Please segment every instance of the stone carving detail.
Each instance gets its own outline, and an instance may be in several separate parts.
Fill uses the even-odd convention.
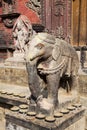
[[[54,15],[59,16],[63,16],[64,14],[64,2],[60,0],[55,0],[55,8]]]
[[[54,5],[55,5],[54,8],[54,15],[58,17],[59,17],[59,23],[57,27],[56,28],[56,35],[59,39],[60,38],[64,39],[64,29],[62,24],[60,23],[62,23],[61,18],[65,16],[63,16],[64,14],[64,1],[62,0],[55,0]]]
[[[16,1],[14,0],[2,0],[2,2],[3,14],[7,14],[14,13],[16,10]]]
[[[58,90],[60,86],[68,90],[74,89],[78,87],[78,72],[79,62],[77,54],[73,47],[69,44],[64,41],[65,40],[55,39],[55,37],[47,33],[37,33],[30,42],[29,50],[27,51],[26,60],[26,64],[29,77],[29,85],[31,93],[31,102],[32,100],[35,102],[39,112],[44,112],[45,110],[45,113],[52,114],[57,108],[58,110]],[[47,92],[46,90],[47,88]]]
[[[27,6],[31,9],[35,11],[40,17],[41,13],[41,5],[40,0],[29,0],[29,2],[27,2]]]
[[[13,19],[12,17],[12,14],[16,12],[16,1],[14,0],[2,0],[2,11],[3,15],[2,13],[3,19],[3,21],[6,27],[11,27],[9,28],[13,27],[15,20],[15,15]]]
[[[7,17],[3,19],[3,22],[6,27],[11,28],[12,28],[15,22],[15,18]]]
[[[72,1],[70,0],[43,0],[45,1],[41,1],[42,9],[41,7],[42,11],[42,22],[43,24],[49,31],[50,32],[54,33],[55,36],[59,38],[61,38],[65,40],[66,40],[66,36],[67,38],[70,37],[71,37],[71,23],[72,11],[71,6],[72,8]],[[47,11],[45,10],[48,9]],[[70,41],[69,39],[68,41]]]
[[[56,34],[58,38],[62,38],[63,40],[64,36],[63,27],[61,26],[59,27],[57,27],[56,30]]]
[[[28,43],[29,43],[30,38],[33,33],[33,31],[31,23],[27,17],[23,15],[21,15],[17,20],[13,28],[13,34],[14,42],[16,50],[19,50],[19,52],[26,52],[29,45]]]

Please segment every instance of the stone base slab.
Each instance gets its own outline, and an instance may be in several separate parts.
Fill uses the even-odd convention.
[[[80,75],[79,78],[79,89],[80,95],[86,96],[87,98],[87,74],[83,74],[85,75]]]
[[[1,107],[0,108],[0,130],[5,130],[5,122],[6,124],[5,119],[5,109]]]
[[[48,122],[44,120],[46,119],[38,119],[34,116],[27,116],[27,114],[21,114],[17,112],[15,112],[8,110],[6,112],[6,130],[9,130],[7,129],[12,130],[85,130],[85,120],[84,113],[85,109],[82,107],[78,108],[76,108],[76,109],[72,111],[67,114],[64,114],[63,117],[59,118],[55,118],[55,121],[53,122]]]

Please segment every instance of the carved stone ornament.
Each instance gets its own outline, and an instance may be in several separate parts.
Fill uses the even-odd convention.
[[[54,5],[55,3],[55,8],[54,15],[59,16],[63,16],[64,14],[64,1],[62,0],[55,0]]]
[[[4,18],[3,21],[4,25],[9,28],[12,28],[15,22],[15,19],[13,18]]]
[[[26,59],[26,65],[29,78],[29,86],[31,93],[30,102],[33,100],[36,105],[38,112],[41,112],[47,114],[51,114],[58,109],[59,104],[58,101],[58,91],[60,87],[60,86],[68,91],[69,91],[78,87],[78,74],[79,62],[77,54],[73,47],[69,44],[64,41],[65,40],[56,39],[55,36],[51,35],[47,33],[38,33],[31,39],[29,49],[27,52]]]
[[[27,2],[26,6],[27,4],[27,8],[28,7],[34,11],[40,16],[41,14],[41,5],[40,0],[29,0],[29,2]]]
[[[3,14],[10,14],[15,12],[16,8],[16,1],[14,0],[2,0],[2,1]]]
[[[13,15],[16,11],[16,1],[14,0],[2,0],[2,19],[6,27],[13,27],[15,20],[15,14],[13,18]]]
[[[31,23],[27,17],[23,15],[20,15],[20,16],[15,23],[13,29],[13,35],[15,47],[18,51],[19,49],[19,52],[25,52],[27,49],[29,45],[28,42],[29,44],[29,40],[33,33],[33,31]]]
[[[64,37],[63,27],[61,26],[59,27],[57,27],[56,30],[56,34],[58,37],[59,38],[63,39]]]

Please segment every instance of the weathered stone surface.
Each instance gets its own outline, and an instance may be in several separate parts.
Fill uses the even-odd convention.
[[[87,97],[87,75],[85,73],[84,75],[80,75],[79,80],[79,88],[80,94]]]
[[[85,114],[86,120],[86,130],[87,128],[87,96],[81,96],[80,99],[81,104],[85,106],[86,108]]]
[[[78,86],[78,75],[79,63],[78,56],[74,48],[69,44],[65,41],[57,38],[56,39],[54,35],[50,35],[49,33],[38,33],[33,37],[31,38],[29,48],[27,51],[25,59],[26,59],[26,66],[29,78],[29,87],[32,95],[32,100],[36,100],[36,106],[37,106],[39,110],[37,111],[43,111],[50,114],[51,113],[57,109],[59,104],[58,103],[58,91],[60,87],[61,87],[67,90],[67,92],[71,91],[72,90],[77,90]],[[43,93],[44,88],[47,88],[47,93],[48,92],[44,97],[44,93],[46,93],[46,91],[44,92]],[[41,85],[44,84],[43,86]]]
[[[73,124],[64,130],[84,130],[85,126],[85,117],[82,118],[78,121],[77,121]]]
[[[1,106],[0,109],[0,130],[5,130],[5,122],[6,124],[5,119],[5,108],[4,110]]]
[[[46,121],[44,120],[46,119],[41,120],[36,118],[35,117],[34,115],[33,117],[25,115],[18,113],[15,112],[15,113],[9,110],[6,111],[6,130],[8,130],[9,127],[9,130],[16,130],[20,128],[20,127],[24,130],[84,130],[85,128],[85,124],[84,109],[82,106],[81,108],[79,108],[75,110],[73,110],[73,112],[68,113],[70,114],[63,115],[63,117],[59,118],[55,118],[55,121],[54,122],[50,122],[50,123]],[[82,123],[82,127],[81,125]]]
[[[0,82],[4,83],[8,83],[18,85],[24,86],[28,86],[28,82],[26,69],[24,65],[24,67],[21,67],[17,66],[19,67],[15,66],[4,66],[4,64],[2,65],[0,65]]]

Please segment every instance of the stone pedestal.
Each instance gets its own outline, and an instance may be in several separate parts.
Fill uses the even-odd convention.
[[[5,130],[5,112],[4,108],[0,107],[0,130]]]
[[[85,122],[84,111],[85,111],[83,107],[76,107],[78,108],[74,108],[76,109],[68,112],[70,113],[64,114],[63,115],[63,116],[58,118],[54,117],[55,119],[55,121],[54,122],[50,122],[46,121],[46,117],[43,119],[37,119],[36,116],[30,116],[25,113],[26,114],[21,114],[18,112],[14,112],[10,110],[7,110],[6,113],[6,130],[85,130]]]
[[[23,67],[26,65],[24,58],[24,53],[16,51],[13,53],[13,57],[8,58],[6,59],[4,64],[6,65],[4,66],[10,66]]]
[[[17,65],[11,65],[11,62],[10,65],[6,65],[2,63],[1,65],[0,63],[0,82],[3,83],[17,85],[24,86],[28,86],[28,78],[25,64],[23,67],[23,63],[22,66],[18,65],[22,63],[19,62],[18,63],[12,62]]]
[[[86,130],[87,128],[87,67],[85,71],[83,75],[83,73],[80,74],[79,83],[79,88],[80,96],[80,100],[81,104],[83,104],[86,108],[86,114],[85,112],[86,120]]]

